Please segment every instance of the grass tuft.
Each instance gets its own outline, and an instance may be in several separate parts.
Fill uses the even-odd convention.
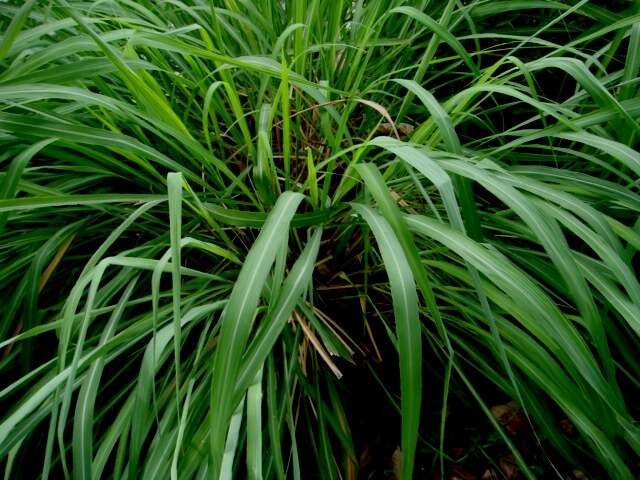
[[[638,397],[640,370],[640,219],[640,12],[638,2],[479,0],[336,0],[8,1],[0,3],[0,464],[6,478],[239,478],[260,479],[455,478],[468,474],[484,478],[637,478],[640,440]],[[518,410],[508,421],[495,413],[509,406]]]

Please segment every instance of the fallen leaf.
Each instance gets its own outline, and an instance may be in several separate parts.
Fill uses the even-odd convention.
[[[401,475],[402,465],[401,467],[402,459],[402,454],[399,446],[394,451],[391,458],[392,467],[394,480],[401,480]]]
[[[359,464],[361,469],[365,469],[371,464],[373,460],[373,456],[370,448],[368,444],[364,446],[364,448],[359,457]]]
[[[498,478],[497,473],[492,469],[486,469],[481,478],[481,480],[497,480]]]
[[[484,472],[480,478],[482,480],[497,480],[498,476],[498,475],[493,469],[489,468],[487,468]]]
[[[507,404],[491,406],[491,411],[493,415],[505,428],[510,435],[515,435],[527,427],[527,421],[519,404],[515,401],[510,401]]]
[[[475,473],[471,472],[462,466],[460,465],[454,465],[451,469],[451,475],[450,480],[478,480],[478,476]]]
[[[453,448],[452,449],[452,457],[457,459],[461,458],[464,454],[465,452],[464,448],[460,447],[455,447]]]
[[[454,465],[451,469],[451,475],[449,480],[477,480],[478,476],[473,473],[464,467],[459,465]]]
[[[572,436],[576,433],[575,431],[575,427],[571,421],[567,418],[560,420],[559,425],[560,427],[567,435]]]
[[[514,456],[510,454],[504,456],[500,458],[499,462],[500,468],[504,476],[508,480],[513,480],[517,478],[519,472]]]

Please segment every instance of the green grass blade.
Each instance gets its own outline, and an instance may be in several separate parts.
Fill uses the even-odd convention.
[[[292,217],[302,198],[300,194],[284,193],[278,200],[246,259],[221,320],[220,338],[214,362],[211,392],[211,410],[217,412],[211,423],[211,474],[216,478],[222,469],[221,458],[232,412],[237,407],[233,403],[234,385],[229,383],[229,378],[235,378],[259,300],[260,294],[268,273],[275,259],[276,252],[286,235]]]
[[[421,372],[422,352],[420,326],[418,315],[418,300],[412,272],[401,245],[390,226],[382,217],[365,205],[353,204],[354,210],[363,217],[370,227],[377,241],[390,282],[397,333],[400,363],[401,402],[402,424],[402,478],[407,480],[413,478],[415,451],[417,443],[422,391],[422,377]]]

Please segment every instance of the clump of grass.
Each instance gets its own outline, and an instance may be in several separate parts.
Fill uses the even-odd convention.
[[[375,386],[390,415],[399,414],[387,441],[400,446],[399,476],[408,479],[444,471],[448,455],[448,404],[453,399],[471,399],[513,454],[523,477],[534,478],[538,469],[584,468],[619,479],[633,478],[632,463],[640,452],[640,431],[633,399],[638,395],[640,311],[637,253],[640,248],[639,123],[640,14],[636,3],[607,8],[595,2],[337,0],[29,1],[0,4],[0,369],[2,373],[0,441],[5,477],[54,478],[358,478],[364,445],[353,419],[356,406],[343,372],[353,372]],[[522,404],[541,448],[564,465],[532,465],[489,411],[487,403],[495,391]],[[559,422],[566,417],[580,435],[569,439]],[[425,408],[437,404],[438,421]]]

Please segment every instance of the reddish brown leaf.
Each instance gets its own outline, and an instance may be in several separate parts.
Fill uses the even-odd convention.
[[[491,412],[501,425],[503,425],[509,434],[513,436],[522,431],[527,425],[527,421],[519,405],[516,401],[511,401],[506,404],[498,405],[491,407]]]
[[[567,435],[572,436],[576,433],[575,431],[575,427],[571,421],[567,418],[560,420],[559,425],[560,427]]]
[[[476,475],[464,467],[459,465],[454,465],[451,469],[451,475],[448,480],[476,480],[478,479],[477,475]]]

